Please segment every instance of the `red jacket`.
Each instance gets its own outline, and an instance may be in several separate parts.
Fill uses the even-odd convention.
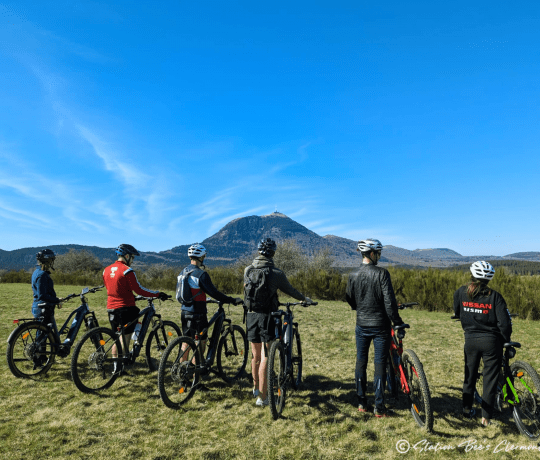
[[[133,292],[139,295],[147,297],[158,297],[160,291],[154,291],[143,288],[138,281],[134,271],[122,261],[117,261],[104,269],[103,276],[103,280],[107,290],[108,295],[107,302],[107,309],[114,309],[131,306],[135,306],[135,297]]]

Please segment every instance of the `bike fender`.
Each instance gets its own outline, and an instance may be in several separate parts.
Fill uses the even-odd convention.
[[[28,321],[30,322],[26,322],[20,325],[11,332],[7,340],[7,343],[9,343],[14,334],[18,332],[21,327],[26,326],[32,324],[42,324],[41,322],[37,321]]]

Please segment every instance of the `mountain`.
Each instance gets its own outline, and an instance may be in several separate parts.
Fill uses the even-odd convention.
[[[310,254],[327,247],[335,258],[335,265],[339,267],[349,267],[358,266],[361,262],[361,256],[356,250],[357,241],[333,235],[320,236],[282,213],[276,212],[263,216],[250,216],[234,219],[213,235],[200,242],[208,249],[208,256],[206,261],[208,266],[225,265],[232,263],[242,256],[255,253],[259,242],[263,238],[270,237],[279,242],[288,239],[294,239],[306,253]],[[380,261],[381,265],[422,266],[445,267],[469,263],[476,260],[517,260],[540,261],[540,252],[520,252],[502,257],[492,256],[464,256],[448,248],[435,248],[410,250],[387,244],[383,250],[383,255]],[[187,252],[189,245],[183,245],[159,252],[143,252],[137,260],[136,264],[164,264],[174,266],[186,266],[189,262]],[[0,269],[28,269],[35,266],[35,255],[41,248],[34,247],[10,251],[0,250]],[[111,263],[115,258],[114,248],[104,248],[71,244],[48,246],[58,254],[64,254],[71,249],[80,250],[84,249],[94,254],[105,264]]]

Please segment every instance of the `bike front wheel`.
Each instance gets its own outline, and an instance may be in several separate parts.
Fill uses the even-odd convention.
[[[228,328],[220,339],[217,351],[217,368],[220,375],[223,380],[230,384],[237,380],[243,373],[247,364],[248,352],[248,344],[245,332],[239,325],[234,325]]]
[[[113,358],[113,345],[116,345],[116,352],[117,356],[122,356],[122,351],[121,342],[116,334],[110,329],[102,327],[92,329],[84,334],[81,339],[76,345],[74,349],[71,361],[71,372],[74,383],[79,390],[85,393],[90,393],[109,388],[117,378],[122,366],[117,357]],[[114,366],[116,361],[117,367]]]
[[[188,337],[182,336],[173,340],[165,350],[161,359],[158,371],[158,387],[160,396],[164,404],[171,409],[178,409],[192,397],[199,381],[200,358],[200,352],[194,340]]]
[[[278,339],[272,345],[269,352],[267,368],[268,391],[268,395],[267,395],[272,416],[274,420],[280,416],[284,408],[286,399],[286,362],[284,346]]]
[[[520,432],[529,438],[535,440],[540,437],[540,378],[532,366],[527,363],[520,361],[514,361],[510,367],[513,379],[513,385],[517,395],[508,394],[510,399],[514,399],[513,416],[515,422]],[[512,393],[508,389],[506,393]]]
[[[44,324],[37,322],[31,322],[20,325],[14,332],[8,341],[6,355],[9,368],[13,375],[20,378],[30,378],[44,374],[49,370],[53,363],[56,352],[55,347],[56,342],[53,331]]]
[[[146,345],[146,361],[150,371],[154,371],[158,370],[163,353],[167,347],[173,340],[181,335],[181,331],[177,324],[171,321],[162,321],[162,325],[156,329],[150,332]]]
[[[410,410],[416,423],[427,431],[431,431],[433,427],[433,414],[431,406],[431,400],[429,386],[421,363],[415,352],[409,349],[403,352],[402,357],[402,363],[408,385],[410,391],[408,395],[410,406]]]

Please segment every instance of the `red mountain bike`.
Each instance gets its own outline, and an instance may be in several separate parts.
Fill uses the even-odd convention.
[[[389,352],[389,358],[387,364],[387,390],[394,399],[398,402],[400,392],[406,396],[411,413],[416,423],[427,431],[432,431],[433,425],[433,413],[431,407],[431,399],[429,387],[421,362],[414,351],[410,349],[403,350],[403,346],[402,341],[405,335],[405,329],[410,328],[409,324],[403,324],[392,328],[392,339]],[[411,307],[419,304],[416,302],[400,304],[397,308],[402,309]]]

